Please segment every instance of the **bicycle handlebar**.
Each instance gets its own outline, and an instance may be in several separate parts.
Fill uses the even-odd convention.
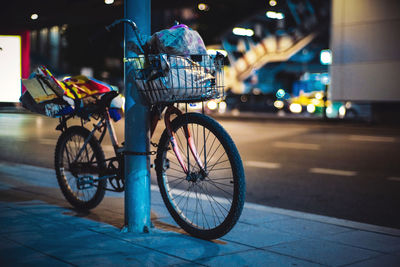
[[[120,23],[127,23],[131,26],[134,31],[138,30],[137,29],[136,23],[133,21],[129,19],[119,19],[115,21],[111,24],[105,27],[106,29],[106,30],[110,31],[112,27],[113,28],[114,27]]]

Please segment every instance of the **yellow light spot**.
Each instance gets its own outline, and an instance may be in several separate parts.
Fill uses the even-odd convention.
[[[198,5],[198,9],[202,11],[208,11],[209,10],[209,6],[207,4],[203,3],[199,3]]]
[[[284,102],[282,101],[278,100],[274,102],[274,106],[278,109],[282,109],[284,106]]]
[[[207,103],[207,107],[211,110],[215,110],[216,109],[218,105],[215,101],[212,100]]]
[[[323,94],[320,92],[319,92],[315,94],[315,98],[318,99],[322,99],[323,98]]]

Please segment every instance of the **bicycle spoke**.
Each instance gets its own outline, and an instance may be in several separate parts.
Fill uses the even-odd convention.
[[[216,185],[215,183],[210,180],[209,179],[210,183],[208,184],[210,184],[226,194],[227,195],[231,197],[232,197],[233,193],[230,193]],[[226,196],[225,198],[229,201],[230,201]]]
[[[75,135],[68,139],[64,147],[64,151],[63,156],[64,160],[62,162],[67,161],[68,167],[69,169],[70,164],[74,162],[79,162],[88,166],[96,167],[98,161],[94,161],[95,157],[94,153],[91,147],[87,144],[84,149],[81,153],[79,157],[77,157],[81,149],[84,142],[82,142],[83,138]],[[90,200],[96,192],[97,188],[95,184],[88,188],[84,189],[79,189],[77,185],[77,179],[79,178],[73,176],[72,173],[66,173],[64,168],[64,173],[63,173],[72,193],[79,199],[86,201]],[[77,177],[85,175],[81,174]],[[62,166],[65,166],[64,162]]]
[[[225,186],[229,187],[233,187],[233,185],[231,184],[227,184],[214,181],[214,179],[208,179],[210,178],[206,179],[206,181],[212,182],[212,183]]]
[[[215,219],[216,218],[218,217],[216,210],[215,210],[213,205],[208,194],[205,193],[203,188],[200,184],[199,187],[203,192],[203,194],[206,198],[210,206],[211,210],[211,215],[214,220],[214,226],[218,224],[217,223]],[[208,221],[206,216],[203,216],[208,224],[209,226]],[[204,211],[203,214],[205,215]]]
[[[209,136],[211,133],[209,130],[208,133],[204,141],[204,144],[206,144]],[[203,151],[205,146],[203,145],[199,155],[203,155]],[[204,130],[204,127],[203,128]]]
[[[217,223],[221,223],[220,218],[219,220],[220,216],[217,214],[217,210],[213,207],[216,206],[223,217],[225,213],[221,209],[221,207],[227,211],[225,207],[220,204],[220,203],[216,201],[212,195],[211,196],[207,189],[206,187],[205,194],[208,199],[213,211],[215,215],[213,217],[218,219],[219,222]],[[219,204],[217,205],[213,205],[213,203]],[[214,220],[216,226],[216,222],[214,218]],[[203,189],[202,185],[201,188]]]
[[[218,201],[214,198],[212,194],[211,195],[207,188],[207,186],[205,187],[208,194],[207,195],[211,197],[216,204],[219,204],[215,206],[223,208],[226,212],[229,212],[229,210],[228,210]],[[225,214],[222,212],[221,210],[221,214]]]

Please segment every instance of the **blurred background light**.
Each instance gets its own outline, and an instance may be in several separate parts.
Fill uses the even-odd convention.
[[[39,16],[37,16],[39,15],[35,13],[31,15],[31,19],[33,20],[37,20]]]
[[[310,113],[314,113],[316,109],[315,105],[311,104],[308,104],[307,107],[307,111]]]
[[[341,106],[339,109],[339,114],[342,119],[344,117],[346,113],[346,109],[345,106]]]
[[[227,105],[225,101],[221,101],[219,104],[219,107],[218,112],[221,113],[225,113],[227,108]]]
[[[241,36],[249,36],[249,37],[254,35],[254,31],[251,29],[247,29],[238,27],[234,27],[236,28],[233,28],[232,33],[233,31],[233,34]]]
[[[276,97],[279,98],[283,98],[285,95],[285,90],[283,89],[279,89],[276,93]]]
[[[321,100],[323,98],[323,94],[320,92],[319,92],[315,94],[315,98]]]
[[[274,103],[274,106],[278,109],[282,109],[284,106],[284,102],[280,100],[276,100]]]
[[[332,114],[333,113],[333,109],[331,105],[326,108],[326,113],[328,114]]]
[[[201,102],[197,102],[195,103],[190,103],[188,106],[188,110],[191,111],[200,111],[202,108],[202,104]]]
[[[207,104],[207,106],[210,110],[214,110],[216,109],[218,105],[214,100],[210,100]]]
[[[273,19],[284,19],[284,17],[285,17],[283,13],[276,12],[272,11],[267,11],[266,14],[267,17]]]
[[[270,0],[269,3],[270,6],[276,6],[277,5],[277,1],[275,0]]]
[[[223,55],[225,58],[228,54],[225,50],[219,49],[207,49],[207,54],[210,55],[217,55],[217,53],[219,53]]]
[[[198,9],[202,11],[208,11],[209,10],[209,6],[207,4],[203,3],[199,3],[198,5]]]
[[[293,104],[290,104],[289,108],[292,113],[301,113],[302,111],[302,106],[300,104],[296,103],[291,103]]]
[[[108,5],[110,5],[114,3],[114,0],[104,0],[104,3]]]
[[[320,52],[320,60],[321,64],[326,65],[330,65],[332,62],[332,57],[331,50],[329,49],[325,49]]]

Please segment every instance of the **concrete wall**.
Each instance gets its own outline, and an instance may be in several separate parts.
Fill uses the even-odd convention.
[[[330,69],[331,77],[330,97],[334,100],[374,101],[400,101],[400,0],[332,0],[331,48],[333,55],[333,61]]]

